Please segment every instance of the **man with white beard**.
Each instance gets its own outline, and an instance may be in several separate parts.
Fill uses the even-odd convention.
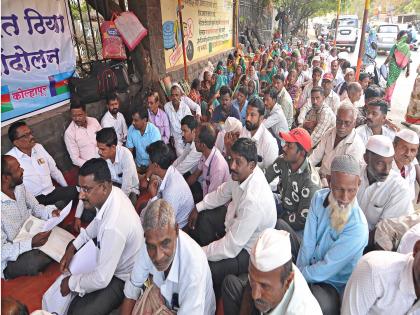
[[[368,242],[368,228],[366,219],[357,201],[356,196],[360,183],[360,168],[359,163],[352,155],[340,155],[335,157],[331,164],[331,177],[330,188],[323,189],[316,192],[312,200],[304,230],[303,239],[299,252],[296,264],[308,283],[312,293],[320,304],[323,314],[339,314],[340,306],[340,297],[351,274],[355,265],[362,255],[364,249]]]

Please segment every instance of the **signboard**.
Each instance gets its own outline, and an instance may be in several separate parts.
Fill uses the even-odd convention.
[[[198,59],[230,49],[233,45],[233,0],[183,0],[182,18],[183,22],[184,38],[186,49],[187,62],[192,62]],[[162,24],[166,70],[183,64],[183,57],[180,25],[177,13],[177,1],[173,0],[161,0]]]
[[[72,76],[75,68],[75,58],[69,25],[67,18],[65,0],[35,0],[31,1],[19,0],[1,0],[1,122],[5,121],[34,111],[57,103],[70,98],[68,86],[68,78]]]

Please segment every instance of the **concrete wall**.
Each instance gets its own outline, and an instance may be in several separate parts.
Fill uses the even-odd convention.
[[[38,143],[42,144],[55,160],[59,168],[63,171],[70,169],[72,164],[64,143],[64,133],[71,121],[69,109],[70,103],[59,108],[33,116],[25,120],[28,125],[31,129]],[[129,86],[129,93],[119,94],[121,106],[120,109],[124,115],[127,122],[131,122],[131,114],[134,107],[138,105],[134,97],[139,89],[136,85]],[[106,111],[106,106],[105,101],[100,101],[86,105],[88,116],[94,117],[100,120]],[[10,142],[7,135],[8,126],[1,128],[1,150],[2,154],[7,153],[13,145]]]

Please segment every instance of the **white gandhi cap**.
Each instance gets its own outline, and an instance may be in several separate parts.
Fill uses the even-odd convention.
[[[262,232],[252,249],[250,257],[251,262],[256,269],[262,272],[268,272],[280,267],[292,259],[290,239],[289,233],[283,230],[278,230],[270,228]]]
[[[374,135],[370,137],[369,138],[366,147],[366,149],[381,156],[386,157],[390,157],[394,156],[394,151],[393,144],[391,139],[383,135]]]
[[[411,144],[419,145],[419,137],[417,133],[415,131],[407,129],[401,129],[395,136]]]
[[[225,122],[225,123],[224,127],[226,132],[241,132],[242,128],[242,123],[237,119],[233,117],[228,117]]]

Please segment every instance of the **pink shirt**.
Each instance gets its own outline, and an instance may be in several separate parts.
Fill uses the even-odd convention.
[[[221,152],[214,146],[207,160],[203,154],[200,160],[198,165],[198,169],[202,171],[201,176],[203,180],[202,185],[203,193],[203,197],[209,193],[214,191],[222,184],[227,181],[230,177],[229,168],[227,163]]]
[[[74,165],[81,167],[88,159],[99,157],[98,152],[96,141],[96,132],[102,129],[97,119],[91,117],[87,117],[87,128],[77,126],[72,120],[69,126],[66,130],[64,135],[64,139],[66,146],[67,150]]]

